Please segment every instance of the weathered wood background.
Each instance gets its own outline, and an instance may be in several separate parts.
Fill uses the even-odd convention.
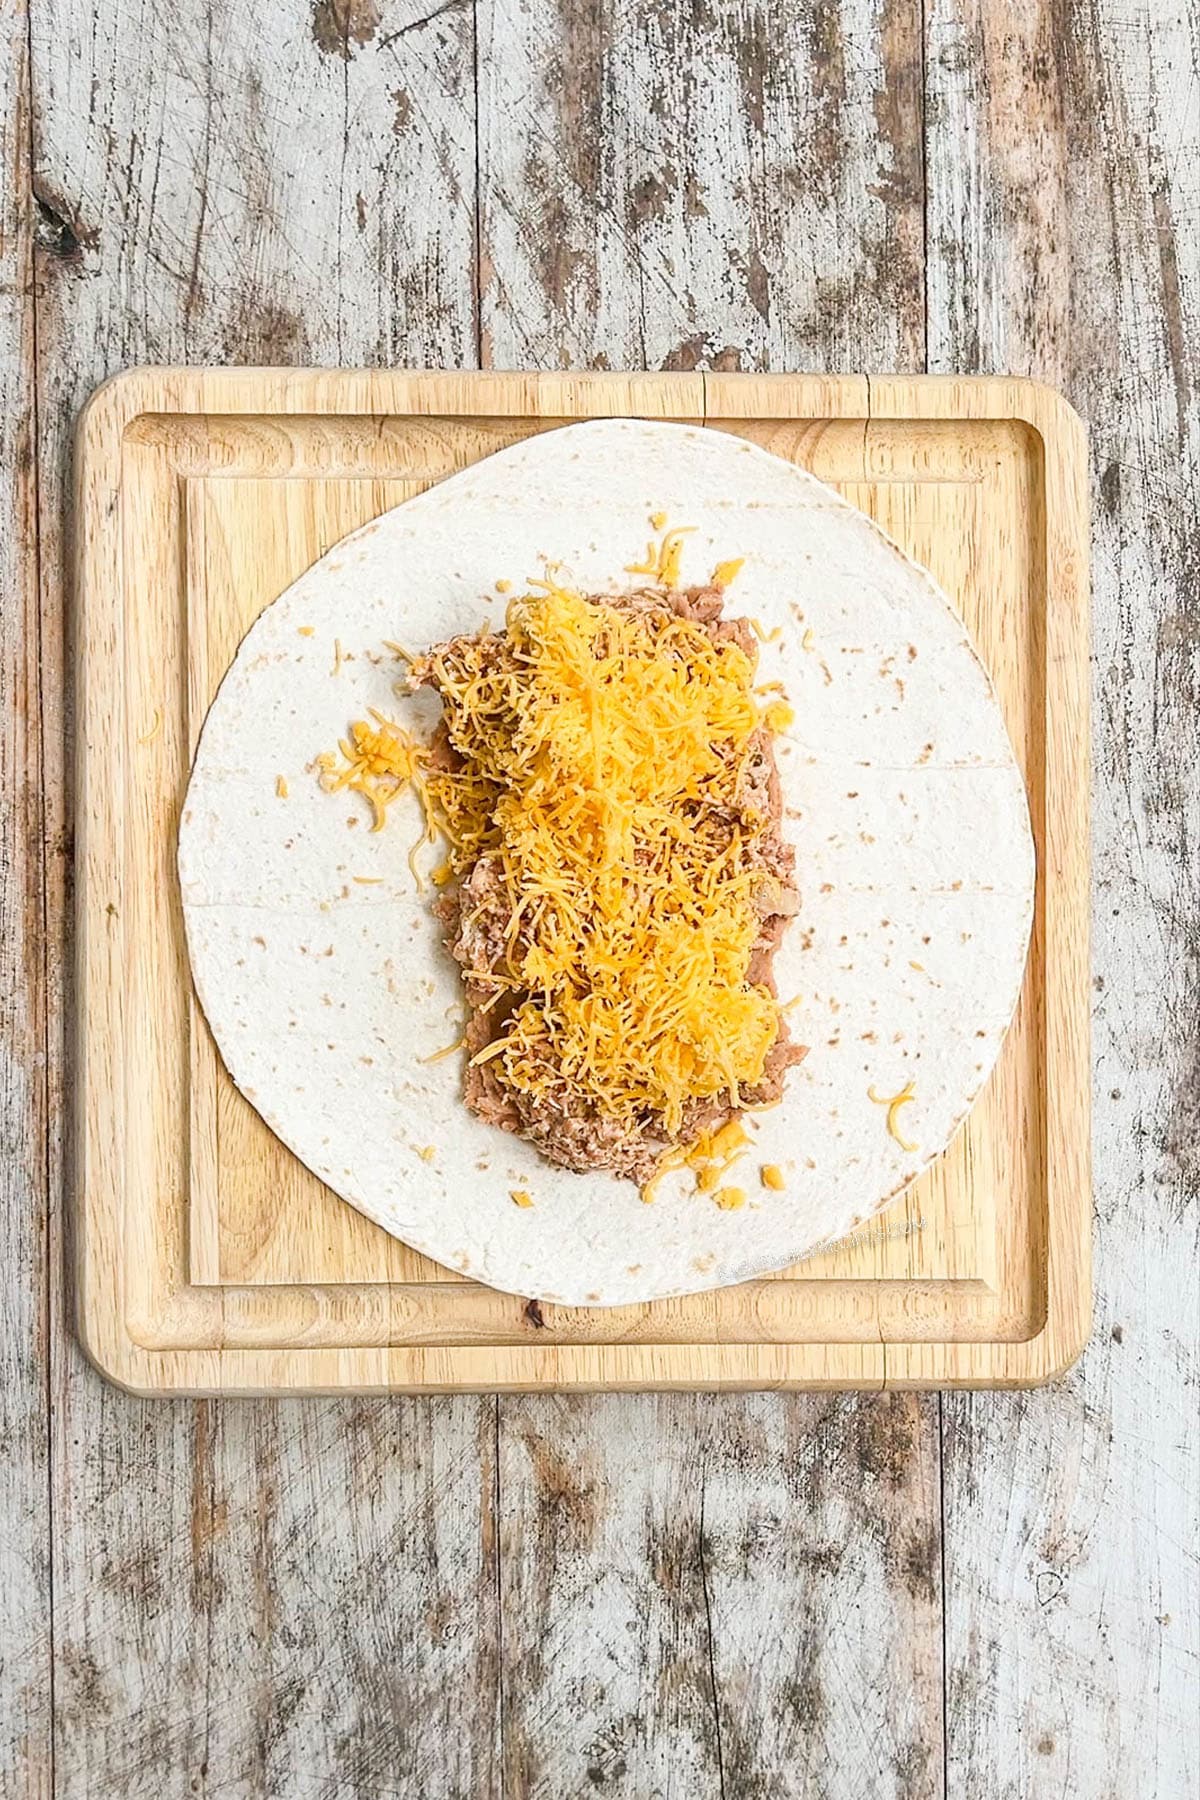
[[[0,259],[2,842],[0,933],[3,1431],[0,1437],[0,1785],[5,1795],[371,1797],[804,1796],[1195,1800],[1196,1765],[1200,1067],[1200,25],[1190,0],[447,0],[0,0],[4,100]],[[1093,1344],[1065,1383],[1030,1395],[140,1403],[102,1385],[71,1341],[64,1268],[71,837],[67,467],[79,403],[109,371],[145,360],[437,365],[1005,370],[1060,384],[1091,424],[1095,480],[1095,1025],[1097,1309]]]

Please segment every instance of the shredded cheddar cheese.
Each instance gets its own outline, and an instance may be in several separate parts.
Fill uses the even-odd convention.
[[[723,1210],[737,1210],[745,1206],[746,1196],[744,1190],[733,1186],[720,1189],[714,1195],[714,1203]]]
[[[669,607],[623,607],[574,592],[554,569],[507,605],[505,634],[463,638],[410,662],[408,684],[435,687],[452,756],[436,754],[379,712],[353,723],[337,751],[316,759],[322,787],[364,796],[378,832],[396,795],[412,785],[425,813],[423,844],[441,838],[448,854],[430,875],[435,888],[484,868],[499,899],[501,943],[478,978],[508,1000],[502,1031],[472,1057],[503,1089],[538,1100],[564,1087],[594,1112],[632,1131],[653,1115],[669,1139],[680,1135],[690,1106],[712,1102],[738,1107],[760,1081],[781,1026],[781,1009],[769,986],[748,976],[774,879],[755,852],[755,839],[772,827],[743,798],[763,740],[791,710],[756,700],[754,655]],[[718,1185],[749,1139],[735,1120],[678,1155],[672,1149],[642,1191],[647,1203],[665,1170],[686,1166],[725,1209],[744,1204],[743,1192]],[[678,583],[684,527],[667,531],[639,570],[666,590]],[[731,581],[741,563],[724,563],[715,575]],[[436,1061],[460,1048],[462,1040],[422,1060]]]
[[[285,800],[288,796],[289,792],[288,784],[285,776],[280,774],[276,776],[275,787],[276,796]]]
[[[667,532],[664,537],[657,572],[659,581],[668,589],[679,586],[683,536],[695,528],[691,527],[683,527]]]
[[[648,545],[644,562],[626,566],[626,573],[649,575],[666,590],[679,587],[682,551],[682,539],[697,528],[686,526],[665,531],[660,545],[656,548],[653,542]],[[666,523],[666,514],[654,514],[650,521],[656,530]]]
[[[531,1208],[533,1204],[532,1197],[528,1191],[520,1189],[510,1191],[511,1199],[516,1206],[523,1209]]]
[[[554,1069],[608,1116],[625,1122],[653,1111],[674,1136],[689,1101],[726,1096],[736,1106],[740,1090],[758,1082],[779,1028],[778,1005],[768,989],[745,979],[761,916],[755,906],[765,878],[729,814],[763,717],[752,694],[754,663],[734,641],[717,642],[691,619],[626,612],[547,581],[544,592],[515,599],[507,609],[507,655],[497,660],[493,639],[461,640],[453,664],[431,657],[427,671],[439,693],[459,768],[420,770],[428,811],[449,843],[455,872],[473,867],[482,853],[495,857],[508,899],[509,924],[502,973],[523,995],[488,1052],[504,1086],[537,1095]],[[670,574],[670,533],[658,563]]]
[[[730,586],[744,565],[744,558],[722,561],[714,569],[711,578],[712,585],[723,589]]]
[[[686,1146],[677,1146],[662,1155],[658,1161],[653,1174],[642,1186],[640,1191],[642,1202],[651,1205],[656,1197],[658,1186],[667,1174],[684,1166],[689,1153]]]
[[[750,1141],[744,1127],[739,1119],[732,1119],[721,1127],[711,1138],[711,1154],[717,1157],[724,1157],[747,1146]]]
[[[881,1096],[875,1090],[873,1085],[868,1088],[868,1098],[874,1103],[887,1108],[886,1126],[889,1133],[905,1152],[911,1153],[916,1152],[920,1146],[905,1139],[897,1125],[897,1117],[900,1107],[913,1102],[915,1095],[915,1082],[911,1081],[894,1096]]]
[[[348,737],[339,741],[340,760],[335,753],[325,753],[316,758],[322,787],[330,794],[349,788],[367,799],[373,810],[372,832],[382,830],[388,805],[412,781],[421,760],[421,748],[405,731],[384,715],[372,709],[371,722],[359,720],[350,726]]]
[[[701,1193],[712,1193],[717,1189],[750,1141],[741,1119],[735,1118],[728,1121],[715,1132],[702,1131],[696,1139],[682,1154],[682,1162],[693,1172],[696,1190]]]
[[[781,1170],[777,1165],[767,1164],[760,1167],[760,1182],[763,1188],[781,1193],[785,1188],[785,1180]]]

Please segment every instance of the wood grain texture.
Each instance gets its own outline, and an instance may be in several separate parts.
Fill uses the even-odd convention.
[[[138,1392],[475,1387],[868,1386],[1038,1381],[1072,1360],[1087,1327],[1086,657],[1082,443],[1077,421],[1054,395],[1025,382],[714,374],[443,375],[140,370],[102,387],[85,411],[78,462],[80,1048],[78,1060],[81,1331],[99,1367]],[[1041,873],[1023,1000],[994,1074],[953,1145],[879,1223],[773,1277],[656,1304],[598,1310],[544,1305],[536,1331],[521,1300],[454,1281],[351,1210],[303,1169],[231,1087],[193,998],[175,886],[175,825],[202,716],[245,630],[267,603],[345,532],[451,471],[550,421],[627,411],[698,418],[809,466],[870,512],[946,585],[992,675],[1028,788]]]
[[[22,72],[20,5],[6,9],[0,329],[4,495],[4,752],[30,805],[27,700],[40,651],[44,836],[32,853],[6,780],[3,959],[6,1043],[37,1060],[38,969],[14,950],[47,862],[49,1114],[21,1076],[4,1078],[7,1395],[3,1598],[33,1635],[2,1643],[0,1788],[25,1798],[50,1792],[45,1443],[52,1430],[59,1792],[68,1795],[520,1795],[519,1772],[613,1794],[888,1796],[939,1791],[942,1692],[928,1686],[941,1628],[884,1547],[937,1527],[935,1400],[619,1399],[503,1402],[498,1462],[486,1455],[490,1402],[140,1404],[100,1384],[73,1348],[62,1317],[64,926],[68,868],[63,586],[66,449],[76,409],[100,376],[139,360],[311,361],[526,364],[921,368],[927,321],[931,367],[1029,372],[1066,387],[1092,425],[1097,483],[1096,1055],[1099,1331],[1081,1371],[1058,1394],[946,1401],[948,1795],[1193,1800],[1195,1665],[1195,946],[1196,18],[1181,0],[797,0],[716,8],[471,0],[317,0],[310,5],[37,0],[30,91]],[[28,238],[35,223],[43,624],[39,643],[28,610],[30,476],[16,450],[29,408]],[[494,1526],[468,1496],[471,1468],[500,1491],[512,1636],[501,1648],[478,1585]],[[912,1409],[917,1469],[895,1488],[863,1459],[899,1406]],[[52,1222],[53,1425],[37,1406],[42,1235]],[[699,1692],[697,1608],[712,1619],[722,1758]],[[442,1755],[419,1762],[388,1747],[414,1716]],[[880,1722],[877,1643],[905,1710]],[[533,1447],[562,1442],[565,1478],[539,1476]],[[570,1496],[584,1487],[601,1515],[588,1547]],[[509,1681],[493,1718],[498,1664],[520,1660],[530,1682]],[[663,1678],[640,1692],[629,1639]],[[21,153],[33,118],[33,204]]]
[[[484,367],[912,369],[922,366],[923,325],[920,5],[914,0],[826,0],[774,10],[758,0],[717,7],[607,0],[580,8],[566,0],[500,0],[479,8],[479,97],[481,344]]]
[[[895,1793],[915,1800],[942,1795],[939,1505],[936,1411],[916,1396],[894,1394],[883,1399],[746,1397],[529,1398],[502,1403],[501,1603],[505,1644],[504,1765],[507,1792],[539,1799],[590,1792],[688,1797]]]
[[[1197,483],[1200,466],[1200,111],[1196,104],[1197,24],[1194,8],[1110,0],[1073,8],[934,0],[927,43],[931,360],[936,368],[1009,368],[1063,385],[1090,424],[1097,494],[1094,541],[1096,1330],[1083,1362],[1063,1386],[1033,1396],[945,1399],[947,1746],[950,1792],[984,1796],[1194,1795],[1200,1782],[1195,1716],[1200,1687],[1198,1362],[1200,1315],[1197,1232],[1197,775]]]
[[[483,366],[920,369],[924,352],[919,3],[843,0],[826,5],[702,7],[574,6],[561,0],[508,0],[480,11],[480,341]],[[784,1688],[797,1659],[787,1632],[757,1641],[758,1707],[742,1681],[729,1682],[714,1709],[729,1739],[763,1743],[741,1784],[726,1780],[722,1750],[704,1737],[691,1699],[677,1760],[665,1750],[681,1712],[668,1680],[641,1690],[642,1787],[614,1754],[601,1792],[738,1796],[852,1793],[875,1797],[936,1792],[941,1780],[941,1688],[921,1681],[938,1644],[935,1626],[905,1634],[912,1615],[901,1582],[891,1573],[871,1588],[872,1632],[890,1649],[899,1687],[914,1697],[912,1735],[927,1748],[924,1783],[882,1758],[858,1786],[839,1769],[855,1753],[842,1741],[819,1770],[789,1754]],[[618,1617],[648,1618],[651,1668],[670,1659],[680,1628],[659,1595],[661,1493],[666,1486],[691,1526],[678,1535],[690,1574],[705,1554],[695,1423],[714,1402],[657,1402],[647,1446],[648,1401],[606,1402],[608,1430],[591,1434],[586,1477],[626,1524],[612,1526],[591,1569],[614,1557],[638,1567],[626,1544],[653,1543]],[[858,1558],[856,1433],[875,1429],[893,1402],[861,1396],[838,1407],[827,1428],[828,1485],[802,1475],[781,1515],[789,1552],[769,1563],[779,1617],[813,1618],[812,1559],[831,1544]],[[591,1766],[575,1731],[562,1751],[557,1737],[593,1667],[592,1646],[569,1631],[561,1655],[537,1662],[521,1711],[531,1727],[518,1766],[505,1765],[513,1792],[548,1768],[567,1792]],[[500,1403],[500,1493],[527,1481],[528,1441],[554,1442],[558,1403],[548,1399]],[[846,1689],[837,1638],[814,1633],[795,1737],[811,1740],[811,1715]],[[604,1745],[627,1734],[633,1681],[628,1674],[588,1689],[590,1741]],[[825,1404],[807,1395],[758,1400],[776,1441],[814,1436]],[[579,1574],[570,1553],[550,1560],[537,1597],[542,1617],[568,1620]],[[749,1619],[732,1626],[728,1609],[720,1616],[735,1670],[754,1631]],[[724,1414],[726,1467],[738,1467],[740,1409]],[[930,1496],[920,1494],[911,1524],[920,1533],[939,1529]],[[937,1403],[915,1400],[916,1432],[928,1442]],[[612,1652],[628,1640],[601,1609],[601,1636]]]
[[[96,1396],[99,1421],[117,1442],[104,1491],[86,1496],[87,1519],[64,1522],[69,1549],[88,1533],[86,1581],[69,1567],[57,1693],[58,1791],[98,1797],[179,1792],[211,1796],[437,1795],[469,1799],[492,1792],[498,1697],[493,1424],[490,1405],[460,1399],[437,1409],[364,1402],[272,1408],[244,1402],[143,1408],[109,1387]],[[134,1473],[121,1439],[139,1424],[145,1459]]]
[[[0,1694],[0,1791],[40,1797],[52,1792],[47,1244],[45,1144],[46,1134],[43,820],[36,494],[33,217],[28,198],[30,128],[26,13],[18,3],[0,14],[0,383],[0,819],[0,1253],[5,1284],[0,1316]]]
[[[56,1794],[99,1800],[189,1792],[222,1796],[485,1795],[494,1790],[489,1704],[498,1679],[494,1625],[470,1590],[489,1540],[494,1403],[309,1402],[290,1410],[133,1402],[94,1376],[62,1323],[54,1336],[54,1464]],[[34,172],[46,241],[39,298],[41,513],[46,569],[52,846],[62,825],[66,482],[74,415],[99,378],[142,360],[468,363],[474,358],[472,37],[469,8],[422,25],[422,8],[357,6],[105,5],[43,0],[33,16]],[[55,1019],[53,1193],[62,1179],[65,888],[59,858],[50,883]],[[55,1296],[64,1293],[63,1227],[54,1218]]]

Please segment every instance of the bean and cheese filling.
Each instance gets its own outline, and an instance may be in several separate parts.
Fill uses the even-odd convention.
[[[450,845],[440,910],[468,1000],[466,1100],[481,1117],[532,1140],[550,1160],[575,1169],[606,1168],[645,1183],[667,1152],[721,1126],[747,1106],[778,1099],[785,1068],[804,1053],[790,1042],[771,978],[770,960],[796,903],[790,847],[782,837],[772,738],[791,714],[754,694],[757,648],[747,620],[722,618],[723,586],[684,590],[650,587],[617,597],[591,596],[549,582],[509,602],[504,629],[455,638],[411,660],[408,683],[437,691],[443,721],[428,747],[378,720],[343,744],[344,768],[327,765],[324,780],[364,792],[381,824],[392,793],[415,778],[431,830]]]

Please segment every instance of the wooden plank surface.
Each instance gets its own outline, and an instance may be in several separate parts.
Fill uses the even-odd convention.
[[[1063,387],[1089,422],[1097,487],[1094,528],[1096,1310],[1094,1336],[1082,1362],[1061,1387],[1023,1396],[946,1396],[944,1446],[948,1790],[973,1796],[1194,1795],[1200,1788],[1197,1718],[1200,1647],[1198,1367],[1200,1320],[1196,897],[1200,780],[1194,746],[1200,689],[1197,660],[1200,463],[1200,122],[1195,9],[1112,0],[1074,9],[981,0],[933,0],[927,41],[931,368],[1017,369]]]
[[[66,1329],[60,1302],[54,1345],[55,1793],[73,1797],[386,1795],[473,1796],[493,1791],[497,1634],[485,1603],[495,1581],[478,1573],[493,1540],[493,1401],[306,1403],[287,1408],[134,1402],[94,1377]],[[389,5],[386,30],[374,31],[371,6],[273,7],[80,6],[76,0],[41,0],[34,15],[35,174],[61,253],[43,258],[39,318],[43,538],[48,543],[46,605],[59,633],[65,618],[60,524],[74,414],[98,379],[130,363],[159,360],[456,363],[474,357],[471,12],[454,9],[426,27],[420,7]],[[56,1125],[61,1122],[65,1003],[59,1001],[55,1038]],[[51,886],[54,955],[63,957],[65,891]],[[63,1226],[55,1218],[56,1296],[63,1280]]]
[[[51,1793],[51,1701],[47,1239],[46,1184],[45,976],[42,913],[44,893],[36,478],[33,215],[29,202],[29,137],[28,24],[23,4],[0,13],[0,328],[0,764],[0,1261],[5,1272],[0,1321],[0,1594],[0,1791],[40,1797]]]
[[[511,0],[481,11],[480,103],[481,343],[485,364],[752,368],[919,369],[923,353],[918,4],[789,6],[786,25],[755,5],[718,9],[576,8],[566,0]],[[502,1590],[506,1666],[523,1670],[519,1710],[504,1749],[510,1793],[546,1796],[584,1791],[594,1768],[600,1792],[746,1796],[821,1791],[923,1797],[943,1788],[939,1621],[935,1604],[914,1615],[902,1577],[865,1530],[860,1442],[886,1432],[894,1405],[904,1406],[919,1463],[929,1468],[937,1423],[936,1401],[778,1396],[756,1400],[761,1436],[749,1424],[746,1403],[612,1401],[568,1438],[567,1483],[584,1479],[601,1504],[590,1545],[551,1556],[522,1533],[512,1587]],[[555,1456],[565,1414],[553,1398],[500,1403],[500,1493],[528,1494],[539,1453]],[[766,1465],[783,1445],[821,1441],[827,1481],[801,1458],[774,1537],[756,1538],[750,1432]],[[908,1526],[925,1542],[939,1533],[935,1483],[912,1483]],[[841,1632],[826,1594],[863,1591],[870,1634]],[[587,1619],[595,1594],[608,1656],[599,1682]],[[682,1665],[709,1651],[707,1726],[703,1675],[687,1695]],[[722,1496],[722,1551],[715,1557],[704,1495]],[[896,1712],[871,1682],[878,1655],[891,1669]],[[864,1754],[846,1697],[869,1696]],[[893,1754],[899,1721],[905,1739],[924,1746],[918,1764]],[[554,1656],[538,1655],[548,1619],[559,1623]],[[823,1755],[819,1722],[838,1721]],[[724,1510],[741,1493],[740,1518]]]
[[[501,1403],[500,1605],[504,1638],[504,1793],[541,1799],[594,1792],[635,1796],[942,1795],[939,1486],[935,1405],[912,1394],[883,1397],[525,1397]]]
[[[320,0],[310,7],[35,0],[28,79],[20,6],[7,9],[2,273],[5,743],[21,806],[45,811],[41,851],[6,794],[3,963],[5,1071],[6,1391],[0,1788],[20,1796],[550,1794],[1095,1796],[1195,1800],[1196,1613],[1195,1069],[1197,281],[1197,42],[1186,1],[840,0],[682,9],[499,0]],[[931,367],[1004,367],[1062,382],[1092,423],[1097,484],[1096,1043],[1099,1328],[1081,1372],[1055,1394],[949,1400],[939,1446],[937,1400],[638,1400],[141,1404],[99,1384],[66,1333],[62,1295],[66,878],[64,480],[73,413],[100,376],[136,360],[357,361],[570,365],[920,368],[928,329]],[[26,243],[34,225],[43,634],[32,625],[31,475],[19,452],[32,374]],[[40,857],[46,859],[50,1113],[40,1100]],[[53,1412],[39,1404],[44,1293],[52,1305]],[[944,1621],[931,1570],[941,1566],[939,1450],[946,1511]],[[43,774],[29,751],[38,655]],[[52,1434],[53,1517],[43,1503],[47,1430]],[[51,1584],[56,1747],[49,1744]],[[908,1436],[896,1481],[887,1442]]]

